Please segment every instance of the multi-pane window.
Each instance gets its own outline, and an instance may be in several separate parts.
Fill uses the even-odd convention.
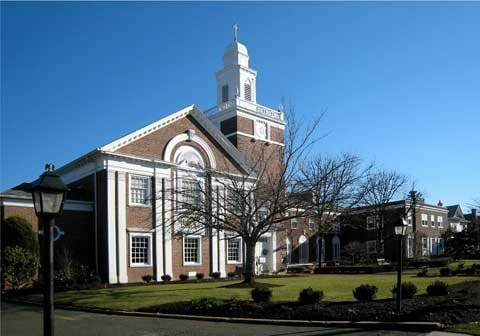
[[[241,239],[239,238],[231,238],[233,239],[228,239],[227,246],[227,261],[230,262],[241,262]]]
[[[130,239],[130,261],[131,265],[150,265],[150,236],[146,235],[132,235]]]
[[[291,229],[297,229],[298,227],[298,220],[297,218],[293,218],[292,220],[291,218]]]
[[[428,226],[428,215],[426,214],[421,214],[421,220],[422,226]]]
[[[376,241],[367,241],[366,244],[367,253],[369,254],[376,253]]]
[[[435,216],[433,215],[430,216],[431,222],[431,226],[434,227],[435,227]]]
[[[441,216],[437,216],[437,225],[439,228],[443,228],[443,217]]]
[[[245,100],[250,101],[252,101],[252,93],[251,84],[247,83],[245,83],[244,86],[245,96]]]
[[[200,203],[200,185],[198,181],[190,179],[183,179],[182,182],[182,202],[186,207],[191,206],[198,206]]]
[[[201,262],[200,257],[200,247],[201,249],[200,242],[200,237],[188,237],[188,236],[184,238],[184,263],[187,264],[198,264]]]
[[[149,177],[141,176],[131,176],[130,196],[130,200],[132,204],[141,204],[145,205],[148,203],[149,191]]]
[[[314,221],[312,220],[314,219],[309,219],[308,222],[310,231],[311,230],[313,230],[315,225]]]
[[[227,102],[229,100],[228,93],[228,85],[223,85],[222,88],[222,102]]]
[[[367,230],[372,230],[377,228],[377,223],[378,225],[379,220],[378,216],[368,216],[366,220],[366,224]]]

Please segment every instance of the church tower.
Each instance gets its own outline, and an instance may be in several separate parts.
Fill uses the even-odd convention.
[[[217,89],[217,106],[205,112],[211,120],[234,145],[249,159],[254,163],[259,159],[260,152],[265,160],[272,160],[281,164],[281,155],[284,144],[284,134],[285,124],[283,111],[273,109],[257,104],[257,71],[249,67],[249,57],[247,47],[238,41],[238,25],[234,25],[234,38],[232,43],[226,47],[223,57],[223,68],[216,73]],[[275,169],[276,164],[273,164],[271,169]]]

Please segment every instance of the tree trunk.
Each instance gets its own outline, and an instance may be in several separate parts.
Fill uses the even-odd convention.
[[[244,283],[249,285],[252,286],[255,284],[255,248],[256,242],[246,242],[245,249],[246,247],[246,256],[244,274]]]

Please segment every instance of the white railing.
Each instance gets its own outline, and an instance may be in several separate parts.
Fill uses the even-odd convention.
[[[284,116],[283,111],[274,110],[265,106],[241,99],[237,97],[237,98],[223,103],[218,106],[216,106],[205,111],[206,116],[211,116],[218,113],[222,112],[233,107],[241,107],[253,112],[260,114],[279,121],[284,121]]]

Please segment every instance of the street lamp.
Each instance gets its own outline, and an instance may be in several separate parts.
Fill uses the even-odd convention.
[[[43,242],[42,265],[44,288],[44,311],[43,322],[44,336],[52,336],[54,333],[54,317],[53,313],[54,309],[53,302],[54,289],[53,284],[53,242],[54,218],[59,217],[62,212],[65,199],[68,189],[63,182],[58,174],[53,172],[54,168],[52,164],[45,165],[45,172],[32,185],[31,189],[35,211],[37,216],[43,225]]]
[[[397,285],[396,300],[397,310],[400,314],[401,310],[401,306],[402,284],[401,280],[402,272],[402,268],[403,246],[403,238],[405,235],[407,230],[408,222],[403,216],[402,218],[402,225],[395,226],[395,234],[398,238],[399,244],[398,243],[399,249],[398,265],[397,272]]]

